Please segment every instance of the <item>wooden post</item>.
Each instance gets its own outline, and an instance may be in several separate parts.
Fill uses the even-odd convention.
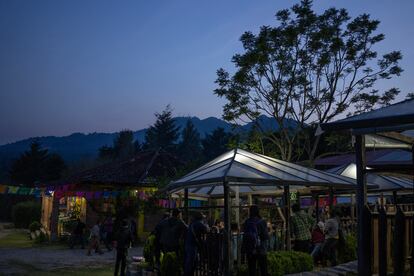
[[[231,254],[232,253],[231,248],[231,228],[230,221],[231,223],[230,216],[230,199],[229,186],[227,181],[223,181],[224,199],[224,225],[225,223],[224,236],[224,275],[231,275],[232,271]]]
[[[397,211],[395,217],[395,221],[393,241],[393,259],[394,275],[404,275],[405,257],[405,250],[404,246],[407,241],[405,239],[405,217],[400,207],[397,207]]]
[[[291,249],[291,243],[290,224],[290,211],[291,207],[290,196],[290,190],[288,185],[285,185],[284,188],[284,194],[285,210],[286,228],[286,232],[285,236],[286,240],[286,250],[290,251]]]
[[[355,195],[353,194],[349,195],[351,196],[351,217],[353,224],[355,220],[355,203],[356,205],[355,199]]]
[[[379,244],[378,248],[378,252],[379,276],[387,276],[387,226],[388,226],[386,213],[383,207],[381,207],[379,211],[378,222],[378,240]]]
[[[184,219],[186,223],[189,223],[189,219],[188,204],[188,188],[185,188],[184,193]]]
[[[369,227],[368,227],[366,218],[367,214],[365,209],[366,203],[366,190],[367,192],[366,183],[366,176],[365,171],[366,167],[365,152],[365,137],[362,135],[355,135],[356,168],[357,170],[357,201],[358,215],[357,219],[358,225],[357,224],[358,232],[358,247],[357,255],[358,259],[358,275],[371,275],[371,249],[367,242],[366,243],[367,236],[371,236],[371,233],[367,231]]]
[[[250,207],[253,203],[252,195],[250,193],[248,196],[248,203]]]

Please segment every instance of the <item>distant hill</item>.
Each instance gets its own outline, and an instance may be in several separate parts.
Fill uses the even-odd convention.
[[[82,159],[89,159],[97,157],[98,149],[105,145],[111,145],[114,139],[118,133],[92,133],[88,134],[78,133],[74,133],[68,136],[59,137],[54,136],[34,137],[3,145],[0,146],[0,170],[9,166],[12,160],[17,158],[21,153],[28,149],[31,143],[36,140],[40,142],[43,147],[48,149],[50,152],[57,153],[63,157],[68,162],[76,161]],[[176,125],[182,129],[185,125],[188,119],[190,119],[203,138],[208,134],[218,127],[222,127],[226,132],[246,133],[251,129],[253,123],[248,124],[234,128],[231,124],[215,117],[209,117],[204,119],[200,119],[196,117],[174,117]],[[266,130],[278,131],[278,126],[274,120],[265,116],[260,116],[259,121]],[[134,132],[134,138],[143,144],[145,136],[147,129],[142,129]],[[290,125],[295,125],[291,121]]]

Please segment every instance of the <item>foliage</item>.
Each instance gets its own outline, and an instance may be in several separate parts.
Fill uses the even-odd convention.
[[[178,153],[181,160],[187,164],[191,162],[197,162],[201,157],[201,150],[202,152],[201,144],[200,135],[191,120],[189,119],[186,124],[183,130],[181,135],[182,139],[178,146]]]
[[[344,263],[356,260],[357,258],[357,240],[356,235],[352,234],[347,234],[349,235],[345,235],[345,241],[344,245],[339,247],[338,250],[338,257],[339,263]]]
[[[403,71],[398,65],[402,57],[400,52],[394,51],[380,56],[373,48],[384,39],[384,35],[377,32],[380,21],[371,19],[369,15],[365,14],[352,18],[345,9],[329,8],[318,15],[312,8],[312,0],[304,0],[290,8],[276,12],[277,26],[263,26],[257,35],[246,31],[240,38],[245,52],[233,56],[232,61],[236,69],[233,75],[221,68],[217,72],[215,95],[227,99],[223,111],[223,118],[228,121],[256,121],[259,116],[263,114],[273,117],[280,128],[279,135],[272,133],[262,133],[265,137],[273,142],[283,159],[288,161],[299,158],[302,151],[295,153],[294,148],[302,130],[310,126],[315,130],[314,125],[330,121],[337,116],[354,107],[358,111],[378,105],[388,105],[399,91],[393,88],[380,94],[374,88],[377,81],[397,76]],[[315,138],[305,149],[312,161],[319,143],[319,138]],[[297,124],[297,131],[292,131],[288,126],[292,120]],[[302,136],[310,138],[308,134]]]
[[[45,181],[58,180],[61,176],[62,172],[65,168],[65,164],[62,158],[58,155],[49,153],[47,149],[41,149],[41,145],[37,142],[33,142],[30,147],[30,150],[24,152],[12,165],[10,172],[10,176],[13,182],[33,187],[36,182]]]
[[[269,275],[276,276],[288,274],[298,273],[313,270],[313,261],[312,257],[308,254],[300,252],[292,251],[274,251],[267,254],[268,262],[268,267]]]
[[[169,252],[164,254],[161,260],[161,266],[160,268],[161,276],[180,276],[181,274],[181,264],[178,260],[177,256],[175,252]]]
[[[12,209],[12,219],[14,224],[16,228],[28,228],[30,224],[34,221],[38,221],[40,220],[41,212],[41,204],[37,202],[31,201],[25,201],[27,202],[22,202],[15,205]]]
[[[143,250],[143,254],[146,262],[148,262],[150,266],[153,266],[154,262],[155,246],[155,235],[150,235],[147,239],[144,246]]]
[[[41,231],[37,237],[36,235],[35,242],[36,243],[38,244],[43,243],[48,241],[48,237],[45,233]]]
[[[29,226],[30,233],[31,232],[35,232],[36,230],[40,230],[41,228],[41,224],[37,221],[33,221]]]
[[[228,150],[228,145],[232,137],[232,135],[224,130],[223,128],[219,127],[218,127],[210,134],[206,135],[206,137],[202,140],[203,150],[203,155],[206,160],[210,160],[224,153]]]
[[[156,149],[163,148],[164,150],[168,150],[175,149],[175,143],[178,137],[178,133],[179,129],[176,125],[172,117],[172,108],[168,105],[165,110],[161,113],[155,113],[156,121],[153,126],[150,126],[145,135],[145,148]]]
[[[128,158],[134,156],[140,150],[140,146],[138,141],[134,141],[133,131],[129,130],[122,130],[117,136],[114,140],[112,147],[104,146],[99,149],[99,156],[101,159],[118,160]]]

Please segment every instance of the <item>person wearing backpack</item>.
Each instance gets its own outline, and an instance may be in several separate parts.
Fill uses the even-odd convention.
[[[266,221],[262,219],[259,213],[259,209],[257,205],[252,205],[249,210],[249,218],[244,222],[243,227],[243,237],[242,250],[246,253],[248,265],[249,275],[252,276],[256,276],[257,266],[259,266],[261,276],[267,276],[267,244],[269,237]]]
[[[185,241],[185,249],[184,254],[185,252],[184,271],[184,276],[193,276],[195,268],[196,260],[198,254],[202,248],[203,240],[202,235],[208,232],[209,228],[203,222],[204,215],[199,212],[194,214],[192,222],[188,227],[186,236]]]
[[[180,242],[182,242],[187,229],[187,226],[182,219],[181,215],[181,211],[178,209],[173,209],[171,217],[167,219],[162,221],[160,227],[159,225],[160,231],[160,244],[162,252],[166,253],[169,252],[175,252],[178,257],[179,253]]]

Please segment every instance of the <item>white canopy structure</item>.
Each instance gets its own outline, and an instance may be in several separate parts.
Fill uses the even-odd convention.
[[[302,166],[240,149],[234,149],[218,157],[178,180],[171,183],[166,187],[170,193],[181,192],[186,188],[190,194],[209,197],[223,195],[223,184],[225,181],[233,192],[235,186],[239,188],[239,193],[253,194],[262,193],[273,192],[278,190],[282,192],[284,186],[291,186],[293,189],[301,187],[323,187],[343,189],[356,189],[355,180],[347,177]]]
[[[378,185],[378,188],[370,190],[370,192],[379,192],[402,191],[408,191],[413,192],[413,181],[407,178],[391,176],[382,175],[374,173],[367,172],[366,175],[368,184],[369,183]],[[357,179],[357,169],[355,163],[348,164],[337,167],[327,170],[327,172],[336,174],[348,177],[353,179]]]

